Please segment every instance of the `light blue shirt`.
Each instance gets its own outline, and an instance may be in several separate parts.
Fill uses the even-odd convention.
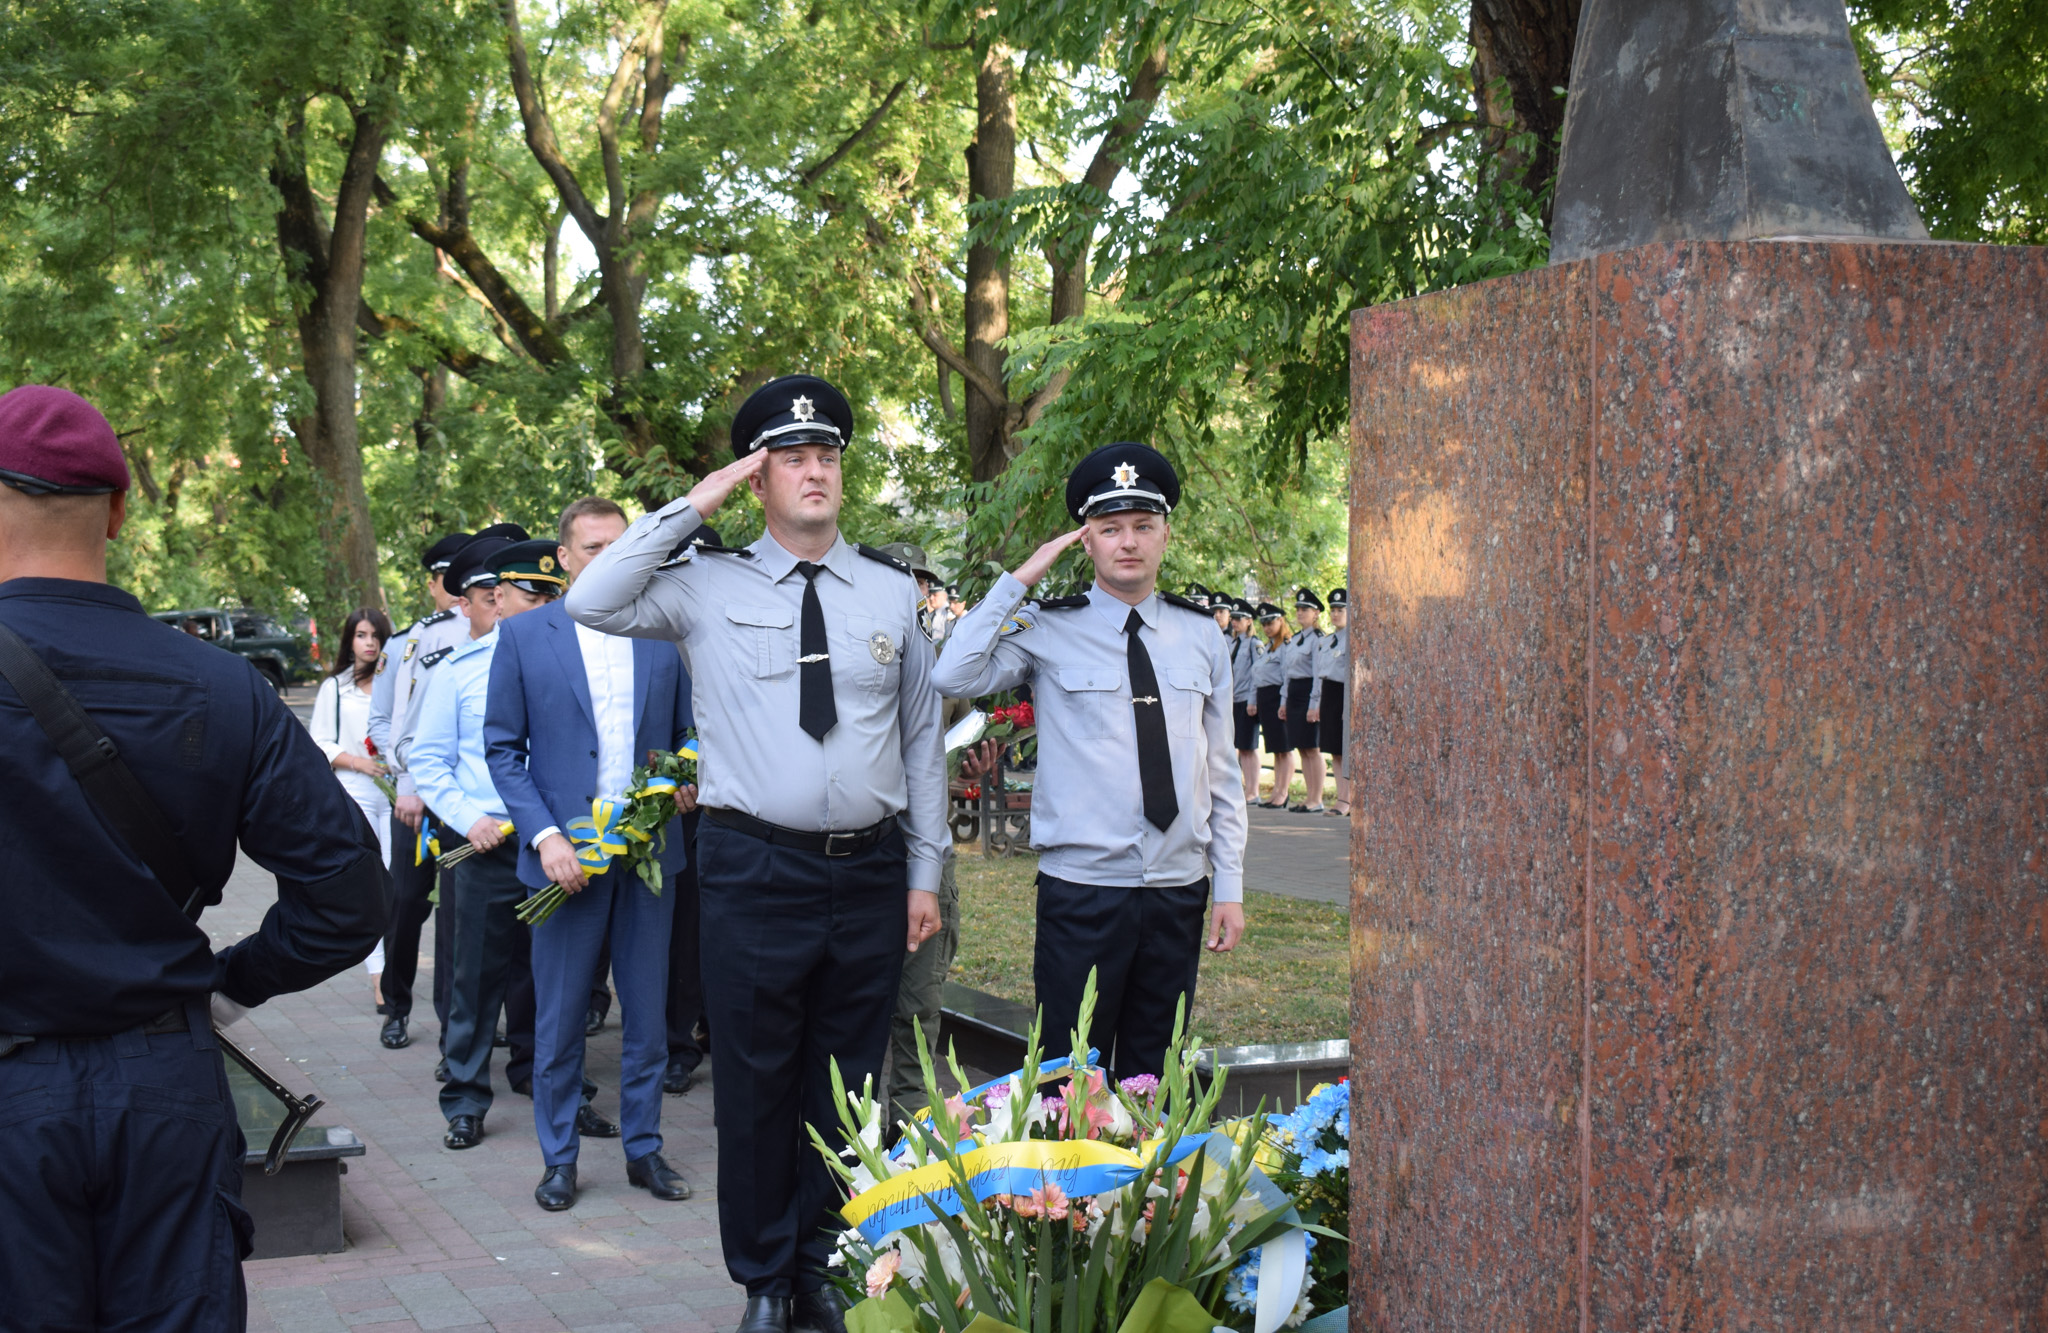
[[[466,835],[479,819],[504,820],[506,808],[492,783],[485,757],[484,723],[491,662],[499,639],[496,627],[484,636],[459,644],[429,677],[408,762],[420,795],[439,820],[458,835]]]
[[[1227,640],[1233,685],[1233,703],[1249,703],[1254,701],[1255,691],[1253,680],[1253,670],[1259,657],[1260,641],[1254,632],[1241,637],[1233,635]]]
[[[1209,876],[1216,903],[1241,902],[1247,815],[1231,728],[1232,675],[1226,647],[1209,616],[1152,596],[1139,605],[1140,634],[1163,694],[1178,815],[1162,833],[1144,815],[1125,627],[1133,608],[1092,585],[1087,595],[1020,609],[1028,590],[1007,572],[956,626],[932,682],[948,697],[975,697],[1031,682],[1040,756],[1032,799],[1031,835],[1043,873],[1073,882],[1111,886],[1187,885]]]

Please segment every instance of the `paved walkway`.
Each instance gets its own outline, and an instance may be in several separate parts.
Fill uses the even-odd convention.
[[[395,1053],[381,1047],[367,980],[359,967],[313,991],[274,1000],[229,1032],[290,1084],[315,1088],[330,1103],[317,1119],[353,1129],[367,1144],[368,1156],[351,1161],[342,1188],[349,1249],[335,1255],[266,1260],[247,1264],[252,1329],[296,1333],[332,1330],[494,1329],[507,1333],[544,1330],[730,1330],[741,1312],[745,1294],[727,1279],[718,1249],[710,1088],[703,1080],[686,1096],[664,1098],[666,1156],[695,1186],[695,1198],[666,1204],[626,1185],[620,1140],[588,1140],[581,1159],[582,1197],[568,1213],[546,1214],[530,1198],[542,1170],[529,1101],[500,1089],[482,1145],[462,1153],[445,1150],[433,1079],[436,1031],[430,1012],[414,1024],[415,1044]],[[270,878],[245,860],[205,923],[222,945],[255,928],[276,892]],[[616,1120],[620,1032],[616,1014],[590,1046],[591,1075],[602,1087],[597,1106]]]
[[[1248,811],[1250,827],[1245,859],[1247,888],[1346,906],[1350,902],[1349,820],[1277,810],[1253,808]]]

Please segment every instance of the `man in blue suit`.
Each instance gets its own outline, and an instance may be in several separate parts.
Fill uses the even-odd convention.
[[[666,1008],[668,950],[675,899],[672,880],[687,854],[679,819],[670,823],[660,860],[667,890],[657,897],[621,860],[604,874],[585,875],[568,831],[573,820],[590,817],[593,798],[624,799],[633,770],[650,751],[680,749],[693,723],[688,682],[678,654],[668,644],[599,634],[573,622],[555,602],[506,624],[491,669],[484,733],[489,772],[517,833],[519,878],[536,891],[554,882],[569,892],[569,899],[531,934],[536,1011],[533,1102],[545,1169],[535,1200],[550,1212],[572,1207],[577,1193],[577,1112],[582,1091],[586,1016],[599,949],[607,936],[624,1020],[620,1100],[629,1183],[670,1201],[689,1197],[689,1186],[661,1157],[661,1084],[667,1059]],[[608,501],[590,497],[572,503],[562,514],[558,558],[570,578],[626,528],[624,512]],[[692,808],[696,789],[685,788],[678,805]]]

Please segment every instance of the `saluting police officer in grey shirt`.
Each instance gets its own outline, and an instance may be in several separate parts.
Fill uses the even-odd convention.
[[[705,1006],[714,1040],[720,1234],[730,1275],[749,1292],[741,1333],[844,1329],[840,1310],[824,1279],[833,1239],[824,1226],[836,1199],[825,1165],[805,1139],[800,1120],[836,1137],[828,1058],[835,1058],[849,1088],[880,1072],[905,955],[936,932],[946,796],[939,694],[931,685],[932,648],[917,622],[918,591],[907,565],[840,535],[841,452],[853,439],[853,412],[841,392],[815,376],[771,380],[746,401],[732,423],[736,461],[701,481],[685,498],[641,519],[584,570],[565,599],[570,616],[597,631],[678,641],[690,674],[700,743],[698,860]],[[762,503],[768,531],[745,550],[699,546],[664,568],[671,552],[743,482]]]
[[[1032,842],[1040,850],[1035,985],[1047,1032],[1056,1043],[1075,1026],[1088,970],[1097,972],[1098,1000],[1090,1039],[1119,1078],[1161,1072],[1179,1001],[1194,996],[1207,900],[1215,898],[1207,948],[1229,952],[1241,937],[1245,802],[1232,744],[1233,677],[1226,646],[1207,608],[1155,588],[1181,483],[1166,458],[1140,443],[1117,443],[1095,451],[1074,468],[1067,486],[1068,510],[1083,526],[1046,544],[961,620],[934,678],[948,696],[975,696],[1032,683],[1040,755],[1033,797]],[[1096,579],[1085,593],[1020,608],[1028,591],[1076,541],[1094,561]]]

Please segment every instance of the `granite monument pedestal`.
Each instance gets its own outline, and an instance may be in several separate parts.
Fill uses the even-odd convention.
[[[1353,1329],[1563,1330],[2041,1328],[2048,1316],[2048,464],[2048,251],[1938,244],[1682,241],[1644,246],[1357,313],[1353,328],[1353,734],[1359,785],[1353,864]]]

